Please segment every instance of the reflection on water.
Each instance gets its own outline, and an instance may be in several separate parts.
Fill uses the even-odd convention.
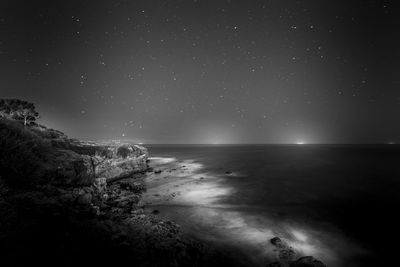
[[[161,175],[152,174],[147,178],[149,189],[144,198],[148,204],[161,211],[161,214],[170,218],[181,224],[182,228],[202,238],[216,242],[228,243],[238,248],[248,255],[256,265],[263,266],[277,257],[273,247],[269,241],[272,237],[278,236],[285,239],[290,246],[294,249],[299,257],[310,255],[316,257],[330,266],[352,266],[351,258],[358,254],[367,253],[348,240],[336,229],[331,225],[305,224],[294,221],[289,218],[280,216],[264,207],[255,206],[226,204],[223,199],[234,196],[237,190],[226,182],[227,174],[218,174],[210,172],[205,172],[202,164],[189,160],[179,161],[174,158],[158,158],[151,158],[150,165],[163,171]]]

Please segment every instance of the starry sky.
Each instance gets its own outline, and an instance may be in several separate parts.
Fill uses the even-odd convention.
[[[400,142],[400,16],[395,6],[395,1],[361,0],[322,1],[318,0],[250,0],[88,1],[35,1],[3,0],[0,15],[0,96],[21,98],[35,103],[41,115],[40,123],[62,130],[71,137],[93,140],[108,139],[120,139],[146,143],[314,143],[379,143]]]

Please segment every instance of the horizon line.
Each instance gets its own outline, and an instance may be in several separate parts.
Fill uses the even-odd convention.
[[[218,146],[222,146],[243,145],[278,145],[299,146],[320,145],[400,145],[400,143],[390,143],[386,142],[388,143],[304,143],[300,144],[296,143],[223,143],[219,144],[209,143],[138,143],[136,144],[145,145],[197,145]]]

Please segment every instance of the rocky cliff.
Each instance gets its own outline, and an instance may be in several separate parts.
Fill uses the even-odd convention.
[[[93,143],[70,143],[69,149],[64,149],[56,146],[51,156],[52,163],[47,175],[52,177],[53,182],[61,184],[72,185],[76,184],[83,185],[87,185],[93,183],[96,178],[104,178],[109,181],[128,177],[136,173],[146,172],[148,153],[146,148],[137,145],[125,144],[110,144],[104,145]]]
[[[114,266],[118,265],[145,266],[238,266],[233,260],[208,247],[182,234],[178,225],[171,221],[162,220],[152,213],[147,212],[141,201],[141,194],[146,189],[142,173],[146,171],[148,154],[147,149],[141,146],[117,142],[96,143],[70,139],[61,132],[38,125],[24,126],[17,122],[0,119],[0,236],[1,266],[25,266],[29,265],[48,266]]]
[[[130,176],[136,173],[145,172],[147,168],[147,163],[148,153],[147,149],[141,146],[118,142],[99,143],[93,142],[86,142],[69,138],[61,132],[56,130],[50,129],[40,125],[33,125],[29,127],[23,127],[20,123],[6,120],[0,120],[0,136],[3,138],[0,144],[2,150],[0,155],[2,159],[0,166],[4,168],[3,175],[5,179],[13,180],[22,179],[31,182],[30,177],[34,176],[43,183],[50,183],[59,185],[70,186],[89,185],[93,183],[96,178],[106,178],[106,180],[115,180]],[[29,177],[15,177],[18,176],[28,176],[24,173],[20,173],[20,170],[15,169],[16,166],[25,166],[32,165],[28,168],[35,167],[29,175]]]

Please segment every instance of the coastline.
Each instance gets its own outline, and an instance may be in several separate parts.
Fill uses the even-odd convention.
[[[223,205],[219,201],[234,193],[235,189],[225,183],[228,177],[241,177],[241,174],[226,170],[221,173],[208,172],[202,164],[193,160],[162,157],[150,157],[146,147],[120,142],[98,143],[70,139],[61,132],[37,125],[26,128],[15,122],[2,121],[2,135],[10,137],[3,146],[6,153],[19,145],[18,158],[8,158],[8,166],[34,164],[35,169],[30,172],[32,178],[22,169],[1,177],[0,212],[2,216],[0,236],[3,242],[1,249],[6,252],[12,265],[22,265],[29,257],[18,257],[19,253],[33,257],[43,251],[48,252],[51,262],[56,261],[52,256],[73,259],[84,251],[84,261],[93,261],[101,266],[106,262],[134,263],[139,266],[263,266],[271,262],[280,266],[294,266],[305,255],[293,244],[284,239],[277,245],[275,232],[267,228],[259,228],[249,225],[236,206]],[[93,258],[92,254],[100,254],[104,258]],[[25,227],[25,222],[29,222],[29,226]]]
[[[245,266],[235,262],[231,256],[215,247],[209,246],[184,234],[175,222],[162,218],[153,212],[147,212],[142,196],[146,189],[146,172],[151,172],[147,165],[148,151],[143,147],[120,142],[108,143],[84,142],[66,137],[63,133],[38,125],[25,127],[16,122],[1,120],[0,125],[2,137],[8,136],[1,145],[2,171],[0,177],[0,249],[4,254],[2,266],[17,266],[37,264],[44,266],[81,266],[85,265],[108,266],[112,264],[129,264],[137,266]],[[12,172],[3,171],[7,168],[13,168],[19,164],[23,166],[34,165],[27,173],[24,168],[16,169]],[[14,157],[8,157],[11,151],[18,154]],[[162,192],[163,199],[170,197]],[[19,151],[12,151],[17,147]]]

